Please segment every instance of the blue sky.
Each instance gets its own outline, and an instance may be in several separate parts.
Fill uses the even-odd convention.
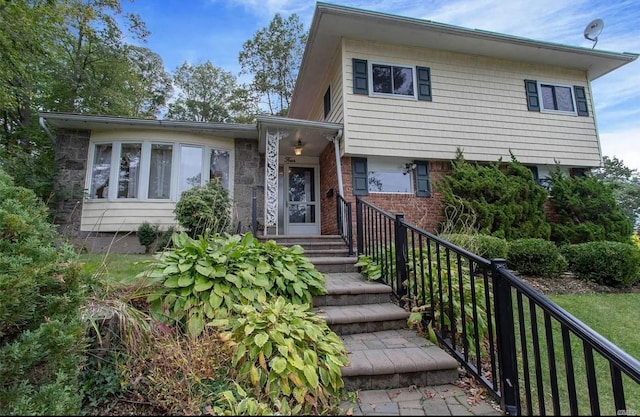
[[[325,2],[398,15],[426,19],[438,22],[575,46],[592,48],[593,42],[584,38],[583,32],[588,23],[597,18],[604,20],[604,28],[598,39],[596,49],[618,52],[640,53],[640,0],[435,0],[431,1],[409,0],[344,0]],[[123,10],[140,14],[151,33],[146,46],[161,56],[169,73],[185,61],[195,64],[209,60],[216,65],[239,76],[238,56],[244,42],[252,37],[256,31],[268,25],[276,12],[286,16],[296,12],[307,30],[310,24],[316,2],[305,0],[136,0],[132,3],[123,0]],[[630,167],[640,170],[640,58],[634,62],[596,80],[592,84],[596,116],[603,154],[617,157]],[[240,80],[247,83],[246,76]]]

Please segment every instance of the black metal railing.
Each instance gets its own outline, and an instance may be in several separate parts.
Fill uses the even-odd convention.
[[[511,415],[582,414],[599,415],[632,414],[640,412],[640,362],[604,338],[547,298],[536,291],[508,270],[504,260],[487,260],[406,222],[402,215],[391,215],[358,198],[356,204],[357,251],[381,267],[382,279],[390,286],[404,307],[422,317],[422,325],[472,374],[499,400],[504,410]]]
[[[352,208],[352,203],[347,201],[339,194],[337,194],[336,205],[336,210],[338,234],[341,236],[347,245],[349,257],[354,254],[353,237]]]

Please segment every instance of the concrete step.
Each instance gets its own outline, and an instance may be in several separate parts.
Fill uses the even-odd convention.
[[[362,333],[341,336],[349,357],[349,364],[342,368],[342,375],[346,390],[362,390],[394,388],[412,386],[423,386],[447,384],[453,383],[459,376],[458,362],[443,350],[412,330],[401,329]]]
[[[355,305],[329,306],[323,306],[314,308],[316,315],[324,318],[331,329],[339,335],[379,331],[386,330],[402,329],[407,327],[407,321],[409,313],[395,304],[389,302],[384,303]]]
[[[343,247],[344,248],[320,248],[304,249],[304,255],[310,258],[313,257],[332,257],[330,256],[349,257],[348,249]]]
[[[336,306],[385,303],[391,301],[392,291],[390,287],[384,284],[373,281],[363,280],[361,274],[356,272],[348,273],[329,273],[325,274],[326,279],[325,284],[327,294],[313,297],[313,306],[317,307],[324,306]]]

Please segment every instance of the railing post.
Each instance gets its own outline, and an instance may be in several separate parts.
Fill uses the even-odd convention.
[[[518,415],[518,382],[517,369],[514,328],[514,318],[511,289],[507,282],[501,275],[501,270],[506,269],[506,263],[504,259],[492,259],[492,278],[494,298],[496,325],[497,349],[498,359],[500,371],[501,391],[501,405],[506,412],[510,415]]]
[[[356,196],[356,217],[357,251],[358,255],[364,254],[364,249],[363,226],[363,207],[360,198]]]
[[[408,250],[407,235],[407,229],[404,223],[404,214],[397,214],[395,220],[394,228],[395,242],[396,281],[396,292],[400,300],[406,294],[403,283],[407,280]]]
[[[350,256],[354,255],[353,244],[353,235],[352,212],[352,203],[350,202],[346,202],[347,218],[346,222],[348,226],[347,227],[348,250],[349,250],[348,254]]]
[[[336,211],[337,229],[337,233],[342,236],[344,236],[344,232],[342,214],[342,200],[341,202],[340,193],[336,198]]]
[[[252,221],[251,225],[252,233],[254,237],[257,236],[257,204],[256,187],[252,187]]]

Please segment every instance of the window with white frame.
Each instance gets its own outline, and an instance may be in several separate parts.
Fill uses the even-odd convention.
[[[525,80],[525,89],[527,101],[527,109],[531,111],[553,113],[557,113],[581,116],[589,116],[587,92],[584,86],[574,86],[531,80]]]
[[[230,189],[232,170],[232,150],[191,144],[115,141],[107,143],[95,143],[92,148],[92,162],[88,197],[92,199],[119,200],[124,199],[147,200],[177,200],[183,191],[202,184],[212,178],[219,178],[224,188]],[[109,184],[117,184],[117,187],[109,187]]]
[[[572,87],[568,86],[540,83],[540,93],[542,110],[551,111],[557,111],[575,113],[575,108]]]
[[[385,158],[367,158],[368,176],[367,175],[368,188],[369,193],[413,193],[413,183],[411,171],[407,169],[406,161],[410,165],[411,161],[390,160]]]
[[[372,92],[375,94],[387,94],[403,96],[414,98],[414,71],[412,67],[401,66],[385,64],[371,63],[371,78]]]

